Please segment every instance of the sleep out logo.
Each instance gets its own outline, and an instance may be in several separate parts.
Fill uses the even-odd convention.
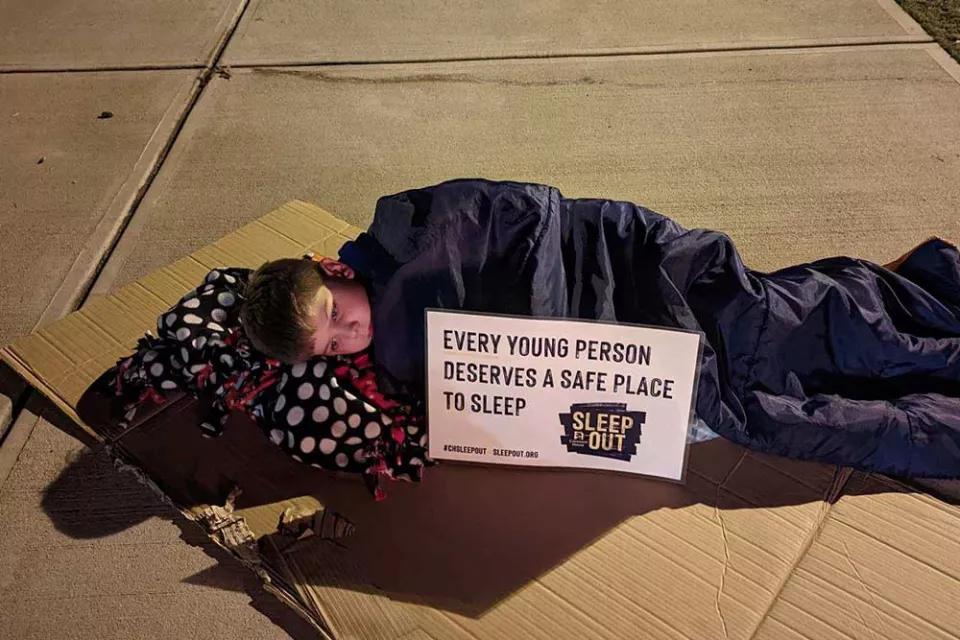
[[[582,403],[572,405],[569,413],[561,413],[559,417],[565,431],[560,440],[567,448],[568,452],[629,461],[636,452],[636,447],[640,440],[641,428],[645,421],[646,413],[642,411],[628,411],[626,403]]]

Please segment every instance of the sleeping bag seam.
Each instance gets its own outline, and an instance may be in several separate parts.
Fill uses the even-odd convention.
[[[549,221],[554,214],[553,207],[553,192],[552,190],[548,192],[547,217],[538,233],[534,239],[531,249],[524,258],[520,268],[521,273],[526,271],[528,262],[535,253],[541,244],[543,239],[549,227]]]

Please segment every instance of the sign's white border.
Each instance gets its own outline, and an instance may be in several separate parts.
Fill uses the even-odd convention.
[[[428,435],[430,431],[431,418],[430,413],[431,402],[430,397],[429,371],[430,359],[429,318],[431,314],[440,315],[465,315],[477,317],[485,317],[539,320],[566,323],[577,323],[635,327],[691,334],[698,336],[697,356],[692,386],[688,416],[688,432],[697,421],[696,408],[702,364],[704,341],[704,332],[681,328],[621,322],[612,322],[578,318],[533,316],[432,308],[427,308],[424,317],[424,331],[426,352],[424,362],[426,386],[425,395]],[[559,469],[574,471],[600,473],[610,473],[655,479],[672,483],[684,484],[686,480],[690,443],[689,438],[685,438],[680,477],[676,479],[657,475],[614,470],[539,465],[535,466],[508,463],[490,463],[483,461],[473,462],[445,459],[442,464],[451,464],[486,465],[498,467],[521,468],[529,471]],[[442,460],[442,456],[434,456],[432,437],[429,444],[431,458]]]

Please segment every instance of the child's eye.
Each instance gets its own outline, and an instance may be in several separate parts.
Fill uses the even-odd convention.
[[[330,344],[331,353],[332,352],[337,352],[339,347],[339,344],[337,340],[333,340]]]
[[[335,321],[336,320],[338,319],[339,315],[339,310],[338,306],[335,302],[332,307],[331,315],[331,319]]]

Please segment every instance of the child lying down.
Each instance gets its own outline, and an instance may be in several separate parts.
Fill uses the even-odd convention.
[[[203,428],[216,436],[229,409],[245,409],[276,443],[296,459],[323,468],[362,472],[380,497],[380,477],[418,479],[426,462],[424,310],[432,308],[546,317],[565,317],[702,330],[705,340],[696,409],[699,420],[721,436],[755,451],[905,477],[960,478],[960,252],[944,241],[932,238],[889,267],[842,256],[762,274],[745,267],[729,237],[709,230],[689,230],[656,213],[631,203],[597,199],[570,199],[546,185],[464,179],[380,198],[371,228],[341,248],[339,259],[286,259],[264,264],[258,271],[219,269],[158,321],[159,337],[146,336],[137,352],[117,365],[116,390],[145,389],[144,397],[169,389],[188,389],[211,397],[213,416]]]

